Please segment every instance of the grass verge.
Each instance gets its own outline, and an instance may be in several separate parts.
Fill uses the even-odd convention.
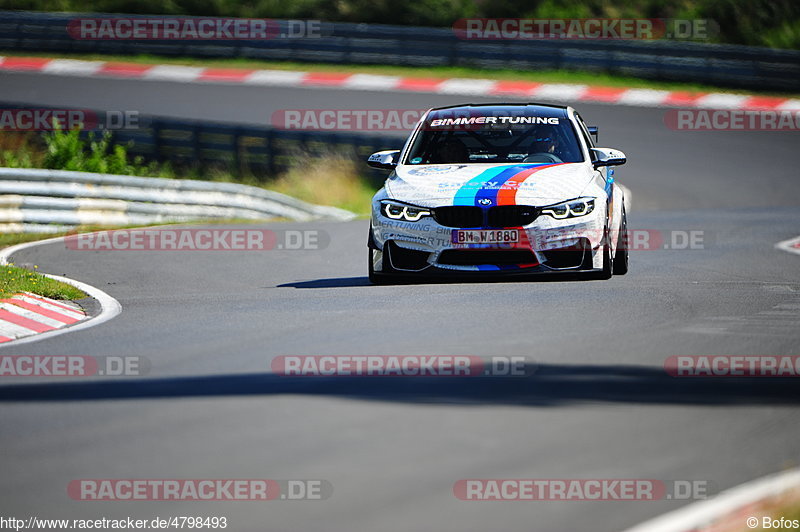
[[[29,292],[54,299],[69,300],[75,300],[87,297],[85,293],[78,289],[65,283],[51,279],[35,271],[9,264],[0,266],[0,297],[6,298],[21,292]],[[35,270],[39,266],[34,266]]]
[[[307,63],[296,62],[266,61],[239,58],[221,59],[179,58],[147,55],[58,54],[4,52],[0,50],[0,55],[30,57],[64,58],[116,62],[124,62],[146,64],[170,64],[207,67],[286,70],[324,72],[345,72],[428,78],[476,78],[511,81],[525,81],[545,83],[583,84],[599,86],[652,89],[657,90],[677,90],[693,92],[717,92],[747,94],[752,92],[699,83],[659,81],[613,74],[565,70],[524,71],[508,69],[487,69],[467,67],[412,67],[381,65]],[[752,93],[757,94],[797,98],[797,94],[773,91],[766,88]]]
[[[59,236],[63,236],[67,233],[46,234],[32,233],[9,233],[5,234],[0,234],[0,249],[22,243],[40,240]]]
[[[0,266],[0,298],[6,298],[24,291],[55,299],[68,300],[81,299],[88,296],[79,289],[65,283],[51,279],[37,272],[38,266],[34,265],[32,270],[10,264]],[[19,233],[0,234],[0,249],[22,243],[35,241],[60,236],[64,236],[69,233],[45,234]]]

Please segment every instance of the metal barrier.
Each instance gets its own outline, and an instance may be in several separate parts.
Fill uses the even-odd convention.
[[[132,225],[218,219],[249,219],[286,218],[299,221],[318,219],[349,220],[355,217],[354,213],[333,207],[312,205],[279,193],[241,184],[112,175],[50,170],[0,168],[0,232],[58,232],[80,225]]]
[[[67,33],[67,23],[80,15],[24,12],[0,12],[0,49],[30,52],[124,54],[145,54],[207,58],[228,58],[239,57],[268,60],[420,66],[470,66],[526,70],[563,69],[616,73],[654,79],[688,81],[743,88],[800,91],[800,51],[674,41],[573,40],[501,41],[461,41],[451,29],[344,23],[322,23],[319,38],[193,41],[76,40]],[[88,14],[94,17],[116,16],[137,17],[126,15]],[[284,32],[288,21],[276,21]]]

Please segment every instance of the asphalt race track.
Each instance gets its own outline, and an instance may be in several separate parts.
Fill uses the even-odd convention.
[[[472,478],[627,478],[706,480],[717,491],[800,463],[797,381],[790,379],[683,379],[667,376],[662,365],[671,355],[797,355],[800,326],[800,257],[774,248],[776,242],[800,235],[800,181],[797,169],[798,132],[673,132],[663,124],[664,109],[579,105],[585,120],[600,126],[600,144],[625,150],[630,162],[615,174],[633,192],[632,229],[703,232],[704,248],[632,251],[630,274],[613,280],[420,284],[374,287],[366,280],[366,220],[344,223],[265,224],[263,228],[323,230],[331,242],[324,250],[247,252],[104,252],[67,250],[63,244],[40,246],[15,255],[15,261],[92,284],[120,300],[124,313],[107,324],[31,344],[1,348],[0,354],[67,354],[146,357],[152,366],[147,376],[118,379],[17,379],[0,382],[1,469],[0,508],[5,515],[69,518],[188,515],[227,516],[231,530],[300,531],[619,531],[689,501],[466,502],[453,497],[454,482]],[[264,124],[275,110],[290,108],[417,108],[469,101],[469,97],[89,79],[0,73],[0,101],[107,109],[133,109],[149,114]],[[78,502],[66,496],[69,481],[84,478],[230,478],[325,479],[333,485],[333,496],[323,501],[218,502]],[[509,378],[289,378],[271,375],[270,362],[279,355],[364,355],[369,354],[419,354],[522,355],[535,364],[534,376]]]

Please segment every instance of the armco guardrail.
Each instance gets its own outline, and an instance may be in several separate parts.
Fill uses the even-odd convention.
[[[97,174],[81,172],[49,170],[0,168],[0,232],[56,232],[80,225],[132,225],[168,222],[222,219],[265,219],[278,217],[301,221],[316,219],[348,220],[355,217],[351,212],[332,207],[312,205],[282,194],[241,184]]]
[[[471,66],[525,70],[566,69],[608,72],[662,80],[682,80],[744,88],[800,91],[800,52],[733,45],[715,45],[696,42],[600,40],[471,41],[459,39],[451,29],[344,23],[322,23],[318,38],[290,38],[251,40],[170,41],[148,40],[83,40],[71,38],[66,25],[80,15],[24,12],[0,12],[0,50],[116,54],[146,54],[208,58],[240,57],[269,60],[426,66]],[[92,17],[137,17],[126,15],[85,14]],[[287,28],[288,21],[276,21],[283,33]]]

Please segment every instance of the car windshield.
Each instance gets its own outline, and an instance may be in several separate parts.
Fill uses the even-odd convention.
[[[406,164],[414,165],[429,164],[488,163],[545,163],[582,162],[584,158],[578,140],[571,123],[565,116],[544,115],[530,108],[489,107],[485,109],[477,107],[437,110],[432,111],[421,126],[406,159]]]

